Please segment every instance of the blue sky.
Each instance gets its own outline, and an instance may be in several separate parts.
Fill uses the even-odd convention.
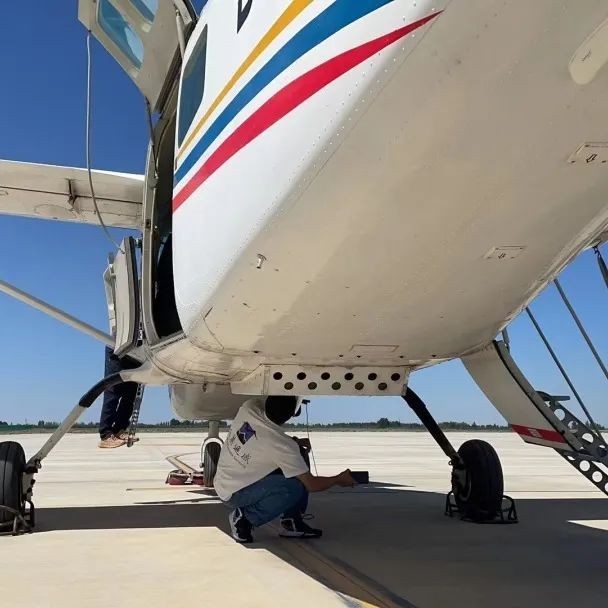
[[[86,31],[78,21],[75,2],[41,2],[26,10],[20,3],[2,3],[0,22],[7,24],[0,39],[0,72],[2,76],[0,158],[63,165],[84,166],[86,50]],[[103,345],[0,293],[0,312],[3,347],[0,353],[0,419],[12,421],[61,419],[79,398],[103,373]],[[105,330],[107,324],[102,276],[110,246],[100,228],[0,216],[0,277]],[[128,172],[143,172],[147,135],[143,101],[137,88],[96,42],[93,46],[93,165],[98,168]],[[597,419],[608,425],[608,404],[605,381],[560,302],[552,286],[532,306]],[[439,420],[474,420],[480,423],[501,422],[501,418],[457,361],[417,373],[410,383],[426,400]],[[606,320],[608,293],[600,280],[591,251],[586,252],[565,271],[562,282],[603,355],[608,358],[608,324]],[[399,398],[330,398],[313,400],[310,410],[310,421],[375,420],[383,416],[393,419],[414,420]],[[514,357],[537,388],[566,395],[567,389],[525,317],[518,318],[510,329]],[[150,389],[141,412],[143,421],[167,420],[171,415],[166,389]],[[87,421],[98,418],[99,403],[87,414]]]

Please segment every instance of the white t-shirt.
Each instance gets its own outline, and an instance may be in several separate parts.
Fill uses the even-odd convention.
[[[307,472],[308,468],[301,454],[297,442],[287,435],[280,426],[269,420],[266,416],[263,403],[258,399],[250,399],[241,406],[232,424],[226,441],[222,449],[214,482],[216,492],[223,501],[227,501],[235,492],[260,480],[279,467],[287,479]]]

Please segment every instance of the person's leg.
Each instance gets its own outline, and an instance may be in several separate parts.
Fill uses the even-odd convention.
[[[306,512],[308,506],[309,494],[307,490],[303,486],[304,490],[299,501],[298,501],[289,508],[286,509],[283,514],[283,519],[301,519]]]
[[[247,487],[235,493],[231,498],[228,504],[233,507],[239,508],[248,521],[255,527],[268,523],[282,514],[302,505],[304,497],[307,493],[302,483],[296,478],[286,478],[282,475],[270,475]]]
[[[309,498],[309,493],[305,487],[301,499],[290,508],[286,509],[281,518],[281,529],[280,536],[287,538],[318,538],[322,536],[322,530],[311,527],[303,521],[303,517],[307,510]],[[300,446],[301,454],[310,471],[309,451],[306,447]]]
[[[304,492],[300,501],[293,506],[292,508],[285,511],[282,518],[300,518],[307,510],[309,498],[309,493],[304,487]],[[300,446],[300,452],[309,470],[310,470],[310,464],[309,451],[307,448]]]
[[[99,429],[100,436],[102,440],[109,438],[113,433],[113,427],[116,414],[120,399],[119,387],[113,387],[104,392],[103,403],[100,416]],[[113,349],[106,345],[105,350],[105,376],[107,376],[120,371],[119,359],[113,353]]]
[[[113,423],[112,430],[113,434],[117,435],[128,429],[133,411],[138,384],[133,382],[127,382],[116,387],[120,397]]]

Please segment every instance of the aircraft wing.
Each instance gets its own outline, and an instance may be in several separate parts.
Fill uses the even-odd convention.
[[[95,211],[86,169],[0,160],[0,214],[6,214],[56,220],[100,224]],[[92,174],[94,191],[99,209],[105,224],[109,226],[128,228],[139,228],[141,224],[144,179],[142,175],[126,174],[95,170]]]

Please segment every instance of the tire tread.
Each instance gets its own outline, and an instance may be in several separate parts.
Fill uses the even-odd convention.
[[[203,479],[206,487],[213,487],[213,484],[221,451],[221,445],[213,441],[206,444],[204,449],[203,470]]]
[[[2,476],[0,480],[0,504],[16,510],[20,510],[22,505],[22,476],[25,466],[25,455],[22,447],[19,443],[11,441],[0,442],[0,473]],[[10,513],[0,510],[0,524],[11,522],[13,517]]]
[[[481,440],[469,440],[462,444],[458,451],[466,467],[471,480],[471,487],[469,499],[464,502],[455,491],[458,506],[465,516],[477,521],[487,521],[493,519],[501,508],[504,489],[503,472],[497,453],[489,443]]]

